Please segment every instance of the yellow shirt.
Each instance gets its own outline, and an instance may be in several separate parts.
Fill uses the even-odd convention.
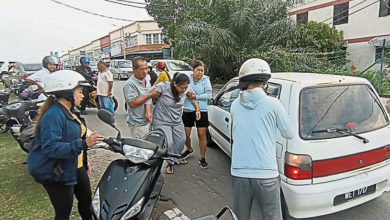
[[[169,81],[168,73],[166,71],[162,71],[159,75],[155,83],[156,84],[157,84],[163,81]]]
[[[86,132],[86,128],[85,126],[79,119],[75,114],[71,113],[74,118],[80,123],[81,129],[81,138]],[[78,156],[78,161],[77,168],[83,167],[83,151],[81,151],[81,152]]]

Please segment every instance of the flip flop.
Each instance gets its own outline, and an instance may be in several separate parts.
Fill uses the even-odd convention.
[[[165,173],[166,171],[166,174],[174,174],[174,166],[172,165],[167,165],[166,169]],[[170,171],[167,170],[170,169]]]
[[[178,159],[178,164],[181,165],[188,164],[188,161],[184,159],[180,159],[179,161]]]

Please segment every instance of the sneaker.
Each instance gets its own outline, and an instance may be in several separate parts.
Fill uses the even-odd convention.
[[[208,163],[206,162],[205,158],[200,158],[199,161],[200,167],[204,169],[208,167]]]
[[[189,151],[187,150],[180,155],[180,159],[186,159],[189,155],[193,153],[193,151]]]

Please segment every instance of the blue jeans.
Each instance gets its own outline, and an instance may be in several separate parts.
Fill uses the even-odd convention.
[[[108,96],[104,96],[98,95],[98,100],[99,104],[98,108],[101,109],[105,109],[111,112],[112,113],[114,113],[114,107],[112,98]]]

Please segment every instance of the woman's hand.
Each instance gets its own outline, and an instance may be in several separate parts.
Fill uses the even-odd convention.
[[[200,120],[201,118],[201,112],[200,111],[196,111],[196,120]]]
[[[88,147],[94,146],[95,144],[100,143],[102,142],[104,137],[96,132],[95,130],[91,135],[86,138],[86,143]]]
[[[196,99],[196,95],[191,89],[187,94],[188,99],[192,100],[195,99]]]

